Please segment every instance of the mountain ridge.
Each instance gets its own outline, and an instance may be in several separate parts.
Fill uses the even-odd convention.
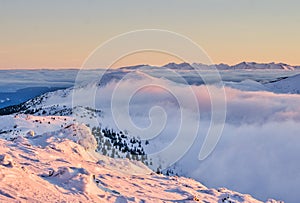
[[[115,159],[95,153],[96,146],[95,139],[87,126],[72,121],[70,117],[55,116],[51,117],[20,115],[2,117],[6,124],[0,123],[1,127],[18,129],[15,134],[2,133],[0,141],[0,167],[1,171],[0,180],[0,202],[7,202],[110,202],[119,203],[142,202],[235,202],[262,203],[249,195],[236,192],[223,188],[214,189],[209,188],[194,180],[189,178],[156,174],[140,162],[126,159]],[[270,203],[281,202],[269,198],[266,202]],[[49,126],[41,129],[39,125]],[[39,123],[36,127],[31,123]],[[30,184],[30,190],[27,189]]]
[[[241,62],[233,65],[223,64],[225,63],[213,64],[194,63],[190,64],[186,62],[180,63],[178,63],[170,62],[170,63],[160,66],[155,66],[143,64],[140,65],[128,66],[117,68],[119,69],[136,70],[142,68],[149,68],[147,67],[156,68],[164,68],[180,70],[193,70],[196,68],[200,70],[202,69],[206,70],[208,69],[212,69],[216,68],[218,70],[275,70],[288,70],[292,71],[293,70],[300,69],[300,66],[298,65],[295,66],[284,63],[278,63],[272,62],[268,63],[248,62]]]

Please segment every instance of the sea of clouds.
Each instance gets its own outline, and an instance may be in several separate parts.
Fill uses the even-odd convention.
[[[294,75],[299,72],[285,71],[225,71],[220,73],[225,85],[224,88],[219,81],[215,84],[204,85],[201,77],[191,72],[172,73],[159,70],[145,72],[121,70],[123,71],[112,71],[102,78],[102,83],[78,87],[80,104],[94,107],[103,111],[103,116],[99,119],[100,126],[129,131],[129,135],[137,136],[145,140],[149,140],[150,144],[145,146],[147,153],[151,155],[156,163],[152,166],[166,165],[173,169],[176,173],[197,179],[210,187],[226,187],[244,193],[248,193],[262,200],[269,198],[283,199],[287,202],[298,202],[298,189],[300,185],[300,165],[299,160],[300,144],[300,94],[280,94],[265,83],[280,77]],[[2,71],[0,87],[2,92],[15,92],[21,88],[40,87],[70,87],[76,82],[90,82],[99,78],[99,72],[87,71],[83,77],[78,77],[78,71],[72,70],[66,70],[59,72],[45,70],[35,72],[25,71],[21,73]],[[209,156],[203,160],[199,160],[199,154],[209,130],[216,133],[212,134],[218,141]],[[212,72],[201,72],[206,77],[211,78]],[[224,129],[219,136],[215,129]],[[224,123],[221,115],[226,115]],[[17,78],[19,74],[23,75],[21,79]],[[211,126],[214,120],[216,125]]]
[[[159,154],[161,163],[172,163],[171,167],[180,174],[197,179],[210,187],[225,187],[245,193],[249,193],[262,200],[269,198],[281,199],[290,202],[297,202],[298,196],[297,192],[300,185],[300,165],[299,161],[300,147],[300,138],[299,133],[300,127],[300,94],[278,94],[270,91],[262,85],[255,83],[247,82],[244,89],[240,82],[223,87],[219,85],[189,85],[175,82],[162,77],[158,78],[138,73],[138,76],[126,77],[111,81],[97,90],[95,98],[95,105],[104,111],[104,115],[100,122],[103,127],[110,127],[128,131],[130,135],[138,136],[142,139],[149,140],[150,145],[145,146],[148,154]],[[219,141],[210,155],[205,160],[199,160],[199,153],[211,124],[212,114],[212,94],[217,101],[224,100],[226,103],[226,122],[218,121],[216,127],[224,127]],[[184,138],[178,133],[183,128]],[[224,110],[217,106],[216,113]],[[167,153],[162,153],[166,149],[170,149]]]

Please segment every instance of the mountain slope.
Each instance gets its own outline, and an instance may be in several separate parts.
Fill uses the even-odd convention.
[[[250,196],[231,191],[224,188],[216,189],[208,189],[200,183],[188,178],[178,177],[169,177],[152,173],[146,166],[139,162],[126,159],[114,159],[95,153],[96,146],[95,139],[86,126],[72,122],[65,127],[58,128],[59,125],[63,125],[65,121],[65,117],[55,117],[55,123],[49,124],[49,128],[43,128],[43,132],[39,131],[35,125],[30,126],[30,123],[42,121],[47,121],[48,117],[28,117],[21,115],[17,118],[10,116],[0,118],[10,126],[20,125],[21,122],[23,127],[18,133],[12,134],[2,133],[0,141],[0,202],[114,202],[118,203],[129,202],[194,202],[198,201],[203,202],[261,202],[254,199]],[[276,202],[273,199],[268,202]],[[31,132],[40,132],[35,134]],[[7,127],[8,132],[11,130]]]
[[[280,93],[285,93],[300,94],[300,74],[297,75],[281,79],[277,81],[272,82],[265,85],[266,86],[269,88],[273,89],[275,92]]]

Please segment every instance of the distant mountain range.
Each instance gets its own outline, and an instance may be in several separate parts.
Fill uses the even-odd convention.
[[[193,70],[196,68],[202,70],[207,70],[215,68],[219,70],[296,70],[296,69],[300,70],[300,66],[294,66],[283,63],[273,63],[275,62],[270,63],[266,63],[246,62],[242,62],[235,65],[229,65],[221,63],[222,64],[214,64],[210,65],[198,63],[188,64],[190,63],[181,63],[177,64],[172,62],[161,67],[145,65],[140,65],[124,67],[120,68],[122,69],[129,69],[134,70],[146,68],[152,67],[150,68],[164,68],[180,70]]]

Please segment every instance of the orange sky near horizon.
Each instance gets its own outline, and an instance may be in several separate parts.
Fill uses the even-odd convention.
[[[80,68],[90,53],[102,43],[118,35],[134,30],[147,29],[151,28],[167,30],[186,36],[202,47],[214,64],[223,63],[233,65],[244,61],[261,63],[280,62],[292,65],[300,65],[300,14],[298,10],[300,2],[293,0],[282,1],[278,0],[225,1],[217,0],[210,1],[206,0],[200,1],[192,0],[188,3],[177,0],[172,1],[172,5],[156,0],[149,2],[142,2],[135,0],[131,0],[127,3],[122,1],[93,1],[84,2],[77,0],[71,2],[63,2],[56,0],[42,3],[36,0],[25,1],[0,1],[0,69]],[[181,62],[181,60],[163,53],[145,52],[127,56],[115,63],[113,67],[117,67],[141,64],[162,65],[172,62]]]

